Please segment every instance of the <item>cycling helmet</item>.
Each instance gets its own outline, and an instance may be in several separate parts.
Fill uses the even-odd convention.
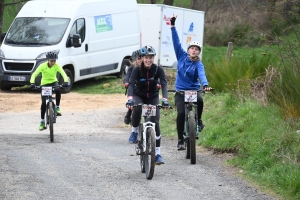
[[[136,61],[137,58],[142,57],[140,56],[140,52],[141,51],[137,50],[133,52],[131,58],[132,61]]]
[[[51,51],[46,54],[46,58],[49,60],[57,60],[58,58],[58,52],[54,51]]]
[[[194,46],[199,48],[199,51],[201,51],[201,47],[199,42],[193,41],[189,43],[188,42],[187,49],[188,51],[190,47]]]
[[[155,56],[156,54],[156,53],[155,49],[151,46],[148,45],[143,47],[140,49],[140,52],[141,56],[151,55]]]

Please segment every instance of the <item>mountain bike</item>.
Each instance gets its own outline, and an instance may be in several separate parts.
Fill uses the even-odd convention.
[[[153,178],[155,166],[155,158],[156,140],[155,123],[154,123],[150,121],[152,116],[156,116],[156,109],[161,109],[162,105],[139,104],[137,105],[133,105],[133,107],[141,107],[142,109],[142,115],[144,118],[144,123],[140,123],[139,125],[138,132],[138,141],[135,147],[136,149],[136,154],[140,156],[140,163],[141,171],[142,173],[146,173],[146,178],[150,180]]]
[[[50,142],[53,142],[54,140],[54,131],[53,124],[56,123],[57,114],[56,111],[56,106],[54,100],[56,98],[52,97],[53,90],[54,91],[63,87],[62,85],[58,85],[56,86],[35,86],[35,88],[33,89],[40,90],[41,90],[41,94],[42,96],[46,96],[46,113],[44,129],[47,129],[47,126],[49,126],[50,134]]]
[[[196,141],[199,137],[199,133],[197,129],[198,125],[198,119],[197,98],[197,94],[198,92],[205,93],[209,93],[203,90],[185,90],[187,91],[179,90],[168,90],[168,92],[173,92],[181,94],[179,95],[184,95],[185,107],[185,112],[184,133],[184,143],[186,151],[186,159],[190,159],[190,163],[195,165],[196,161]]]

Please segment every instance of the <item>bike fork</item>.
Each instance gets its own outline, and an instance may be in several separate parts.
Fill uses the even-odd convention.
[[[148,128],[152,128],[154,132],[154,134],[156,134],[155,129],[155,123],[151,122],[147,122],[143,124],[143,152],[146,152],[146,145],[147,139],[146,141],[147,137],[147,130]]]

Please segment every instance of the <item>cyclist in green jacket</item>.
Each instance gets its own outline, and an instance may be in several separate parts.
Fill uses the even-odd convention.
[[[42,73],[41,86],[58,86],[57,73],[58,72],[61,74],[64,80],[63,86],[68,88],[69,84],[69,80],[68,77],[63,69],[56,61],[58,58],[58,52],[54,51],[53,51],[46,53],[46,57],[48,61],[41,64],[39,66],[32,75],[30,80],[30,84],[31,84],[30,88],[33,89],[35,88],[35,80],[37,76],[41,73]],[[41,120],[39,128],[40,131],[44,130],[44,118],[46,110],[46,96],[41,96],[42,101],[41,108]],[[57,116],[61,116],[61,113],[59,105],[60,105],[61,93],[59,89],[55,90],[54,89],[56,96],[56,108]]]

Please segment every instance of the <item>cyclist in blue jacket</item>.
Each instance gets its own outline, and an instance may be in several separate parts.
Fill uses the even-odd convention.
[[[204,66],[200,60],[199,56],[201,51],[201,47],[199,42],[194,41],[190,42],[187,46],[187,52],[182,48],[175,25],[176,17],[172,16],[170,22],[171,20],[171,28],[173,45],[177,60],[177,71],[175,85],[175,90],[200,90],[200,81],[204,90],[212,90],[208,85],[208,83],[205,72]],[[175,102],[177,109],[177,117],[176,121],[177,125],[178,143],[177,146],[178,150],[185,150],[184,145],[184,140],[183,136],[184,128],[185,115],[184,98],[184,94],[175,93]],[[198,112],[198,131],[200,132],[204,129],[204,125],[201,119],[202,115],[203,107],[203,100],[200,92],[197,96]]]
[[[162,106],[166,107],[170,107],[168,102],[167,83],[166,77],[163,68],[153,63],[154,61],[154,57],[156,54],[155,49],[151,46],[145,46],[140,49],[141,56],[143,61],[140,66],[134,67],[131,74],[130,79],[130,83],[128,87],[128,101],[126,105],[129,109],[133,109],[132,118],[132,124],[133,130],[129,138],[129,143],[136,143],[138,134],[137,132],[138,128],[141,118],[142,109],[138,107],[133,108],[133,105],[141,103],[154,105],[159,104],[159,82],[162,90]],[[157,165],[164,164],[164,161],[160,153],[161,135],[159,123],[160,119],[160,111],[158,108],[156,111],[156,116],[151,117],[151,121],[155,123],[156,141],[156,161],[155,161]]]

